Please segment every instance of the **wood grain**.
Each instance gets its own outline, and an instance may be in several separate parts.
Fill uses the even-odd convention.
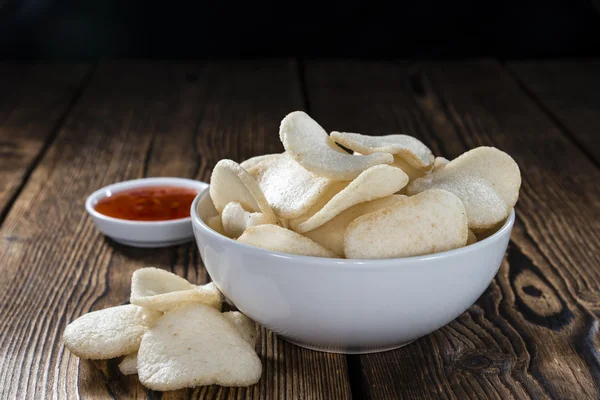
[[[508,67],[522,84],[534,97],[545,108],[559,121],[577,141],[585,152],[595,159],[596,165],[600,165],[600,115],[597,111],[600,107],[600,60],[562,60],[560,61],[530,62],[510,62]]]
[[[60,339],[66,324],[85,312],[123,303],[128,300],[130,275],[136,268],[152,265],[170,270],[198,284],[209,279],[193,244],[168,249],[140,250],[118,245],[100,235],[84,212],[83,203],[87,194],[108,183],[136,177],[174,175],[208,180],[213,164],[225,157],[240,161],[254,155],[281,150],[277,134],[279,121],[290,109],[302,108],[303,104],[295,63],[286,61],[192,65],[111,63],[100,65],[87,88],[61,128],[57,138],[33,172],[0,231],[0,354],[3,364],[0,374],[0,398],[189,398],[350,398],[347,366],[344,356],[317,353],[296,348],[261,328],[258,351],[263,362],[264,374],[258,385],[245,389],[209,387],[160,394],[144,390],[135,377],[124,377],[117,372],[118,361],[98,362],[80,361],[61,346]]]
[[[0,211],[12,205],[0,230],[0,398],[244,398],[333,399],[354,398],[500,398],[598,398],[600,394],[600,270],[600,204],[599,171],[587,127],[598,125],[591,111],[596,103],[594,93],[581,93],[587,86],[570,70],[593,76],[593,66],[560,64],[566,80],[550,85],[547,77],[534,84],[537,74],[554,76],[545,66],[527,65],[527,74],[511,65],[512,74],[493,61],[439,64],[310,62],[303,67],[305,87],[300,86],[295,62],[287,61],[193,64],[107,63],[98,67],[82,97],[76,96],[89,67],[31,66],[0,66],[0,90],[15,95],[0,97],[1,176]],[[277,135],[279,120],[290,110],[306,108],[302,92],[308,93],[308,110],[325,128],[370,133],[407,133],[420,138],[437,154],[452,158],[478,145],[493,145],[511,154],[522,168],[523,182],[512,241],[498,276],[474,306],[447,326],[399,350],[365,356],[340,356],[311,352],[289,344],[261,328],[259,350],[265,372],[259,384],[247,389],[208,387],[165,393],[146,391],[134,376],[126,377],[117,372],[118,359],[105,362],[79,361],[60,346],[60,337],[67,323],[85,312],[127,302],[131,272],[148,264],[170,270],[198,284],[210,280],[193,244],[168,249],[142,250],[118,245],[100,236],[82,209],[86,194],[110,182],[144,176],[182,176],[208,180],[213,164],[225,157],[240,161],[251,156],[282,150]],[[592,156],[586,157],[569,134]]]
[[[91,67],[86,65],[35,65],[11,63],[0,65],[0,137],[0,207],[0,224],[3,219],[15,196],[43,151],[51,141],[63,117],[67,114],[76,98]]]
[[[522,168],[523,184],[517,210],[518,218],[507,257],[494,281],[473,307],[447,326],[403,348],[389,352],[350,358],[350,364],[361,368],[355,387],[362,397],[375,399],[418,398],[476,399],[481,398],[599,398],[600,356],[597,338],[600,297],[600,272],[596,267],[600,261],[600,190],[597,185],[600,172],[496,62],[478,62],[423,65],[374,63],[308,62],[305,67],[310,113],[328,130],[346,130],[370,134],[406,133],[420,138],[437,154],[453,158],[468,149],[483,145],[495,146],[511,154]]]

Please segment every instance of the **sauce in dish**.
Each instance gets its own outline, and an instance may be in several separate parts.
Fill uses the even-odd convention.
[[[168,186],[160,186],[158,187],[145,187],[116,192],[98,202],[94,207],[97,212],[110,217],[127,220],[142,221],[161,221],[178,219],[190,217],[190,208],[192,203],[198,192],[193,189]]]

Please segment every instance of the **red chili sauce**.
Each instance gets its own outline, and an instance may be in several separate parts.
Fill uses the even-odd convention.
[[[110,196],[103,199],[98,202],[95,207],[96,211],[107,216],[120,219],[139,221],[159,221],[179,219],[189,217],[191,204],[197,194],[197,191],[187,188],[164,186],[166,187],[146,187],[133,189],[114,193]]]

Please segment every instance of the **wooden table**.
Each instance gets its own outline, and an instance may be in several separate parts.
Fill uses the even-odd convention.
[[[520,398],[594,399],[600,396],[600,61],[585,61],[500,63],[490,60],[436,64],[289,60],[184,64],[113,62],[96,65],[0,65],[0,398],[202,398],[343,399],[348,398],[393,399],[441,398],[445,399]],[[264,368],[263,378],[252,388],[206,387],[162,394],[146,391],[133,376],[121,376],[116,362],[79,361],[61,346],[61,335],[68,322],[89,311],[127,302],[131,273],[138,268],[150,265],[168,269],[198,284],[210,280],[194,244],[148,251],[118,245],[100,235],[83,209],[86,195],[108,183],[147,176],[176,176],[208,180],[213,166],[221,157],[240,161],[252,156],[283,150],[278,137],[278,123],[287,112],[304,108],[328,130],[411,134],[426,142],[436,154],[452,158],[473,147],[491,144],[511,154],[521,167],[523,181],[511,245],[497,277],[476,304],[449,325],[399,350],[359,357],[319,353],[296,347],[261,328],[258,349]]]

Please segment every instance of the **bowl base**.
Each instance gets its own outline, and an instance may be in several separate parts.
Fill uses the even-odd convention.
[[[156,242],[148,241],[150,242],[139,241],[135,241],[120,239],[121,238],[109,237],[114,241],[121,244],[133,247],[142,248],[157,248],[168,247],[182,244],[191,242],[193,239],[193,237],[183,239],[179,239],[171,241],[164,241]]]
[[[288,342],[303,348],[315,351],[322,352],[331,353],[352,355],[367,354],[383,352],[397,349],[408,345],[414,342],[416,340],[413,340],[403,343],[391,346],[377,347],[357,348],[351,349],[341,347],[331,346],[322,346],[313,344],[305,343],[284,337],[282,338]]]

